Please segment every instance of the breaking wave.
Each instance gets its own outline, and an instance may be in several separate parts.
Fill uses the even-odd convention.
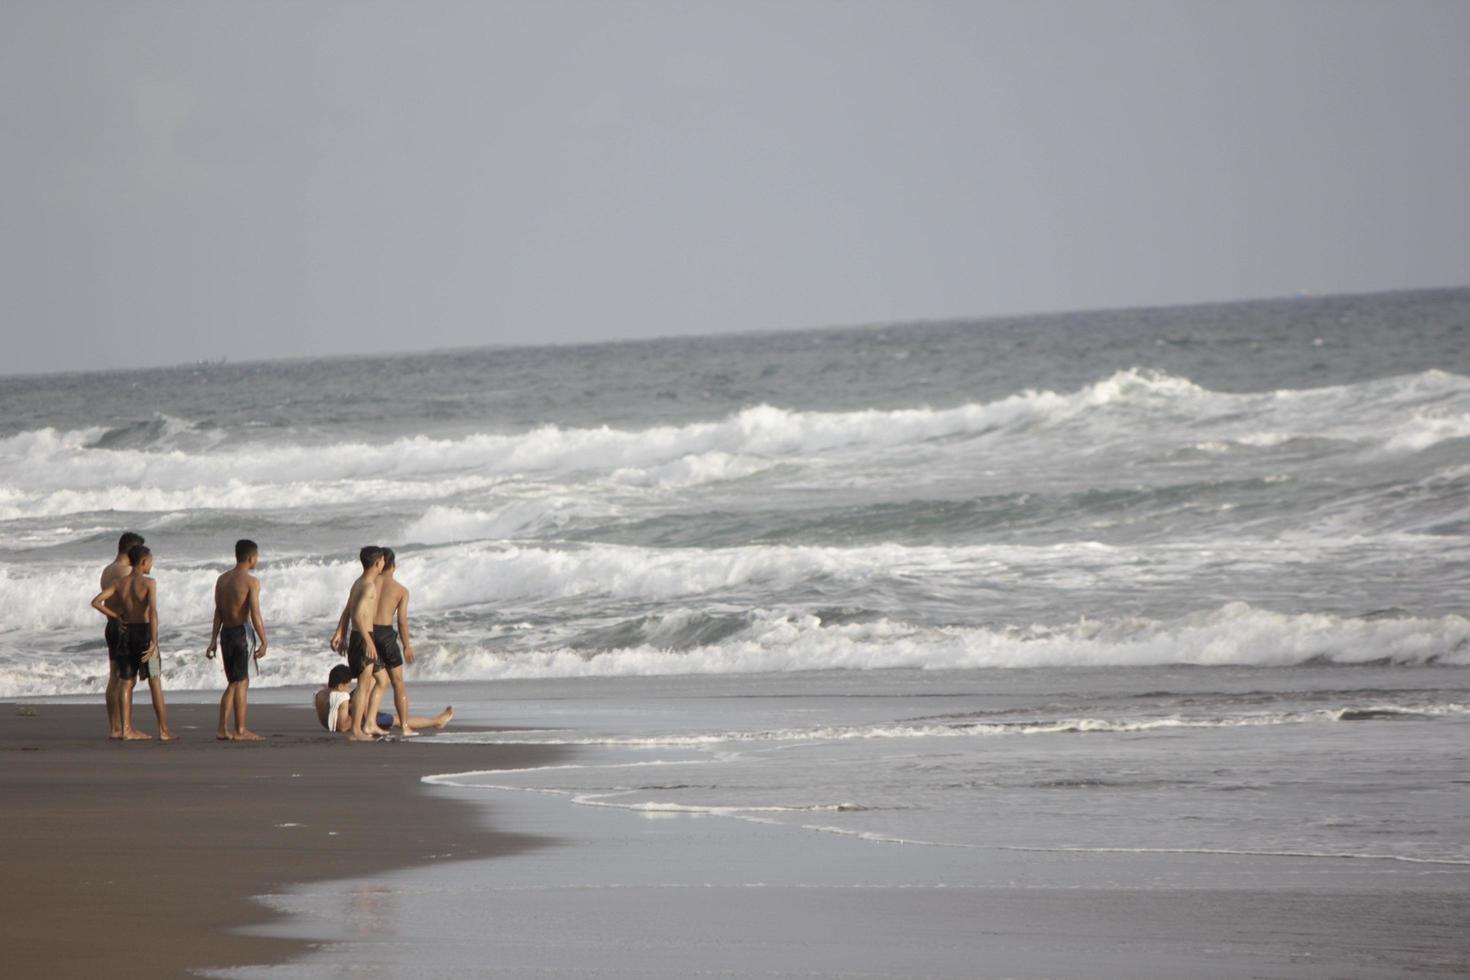
[[[822,670],[949,669],[1187,665],[1206,667],[1240,665],[1284,667],[1312,663],[1343,665],[1389,662],[1404,665],[1470,666],[1470,620],[1463,617],[1372,619],[1278,613],[1233,602],[1218,609],[1167,620],[1083,620],[1066,625],[999,628],[918,626],[886,619],[862,623],[826,623],[813,614],[759,611],[736,629],[725,623],[719,640],[682,649],[645,644],[609,649],[572,648],[524,649],[472,640],[433,641],[421,627],[418,658],[412,670],[417,681],[760,673]],[[0,678],[0,697],[86,693],[100,688],[96,650],[67,657],[32,659],[23,649],[6,652],[15,668]],[[259,684],[316,684],[337,659],[323,649],[331,618],[339,609],[345,583],[320,593],[321,645],[305,650],[281,643],[260,665]],[[207,688],[218,686],[218,667],[203,660],[197,651],[164,638],[162,645],[172,687]],[[1368,704],[1302,713],[1345,721],[1368,721],[1423,710],[1412,706]],[[925,731],[970,734],[987,730],[979,722],[918,725]],[[1049,719],[1039,723],[1059,731],[1090,730],[1086,719]],[[1167,719],[1146,722],[1159,728],[1178,724]],[[699,629],[704,624],[688,622],[670,629]],[[211,586],[214,572],[201,572]],[[1008,723],[996,731],[1015,731]]]
[[[895,594],[921,590],[927,595],[1002,586],[1086,588],[1105,575],[1115,583],[1186,579],[1199,571],[1200,553],[1212,544],[1112,546],[1087,541],[1048,545],[913,546],[885,544],[847,548],[786,545],[762,545],[722,548],[655,548],[606,544],[471,543],[402,550],[399,563],[419,611],[442,611],[594,597],[655,602],[732,597],[746,605],[769,604],[769,597],[817,589],[852,594],[854,588],[877,588]],[[87,604],[96,589],[97,567],[89,565],[0,565],[8,628],[39,629],[89,625],[98,618]],[[361,570],[355,561],[270,557],[260,570],[265,611],[270,622],[301,623],[336,615],[348,587]],[[160,551],[154,573],[159,582],[160,617],[168,623],[196,619],[209,610],[219,565],[176,564]],[[1209,561],[1239,560],[1256,569],[1266,564],[1332,559],[1338,548],[1358,548],[1359,541],[1333,542],[1294,538],[1272,543],[1253,543],[1248,554],[1232,559],[1223,542]],[[449,537],[480,521],[510,529],[520,521],[554,521],[567,515],[529,502],[524,511],[478,516],[447,511],[416,528],[426,537],[439,530]],[[624,634],[628,642],[688,647],[661,627],[654,635]],[[1382,542],[1409,552],[1421,542],[1391,538]],[[925,645],[949,646],[947,633],[924,638]],[[667,624],[656,616],[645,622]]]
[[[1211,392],[1182,377],[1132,368],[1070,393],[1029,389],[997,400],[945,408],[819,412],[755,405],[720,420],[637,429],[543,427],[520,433],[480,433],[458,438],[405,437],[384,443],[283,444],[246,441],[220,446],[224,433],[163,416],[110,429],[35,430],[0,439],[0,520],[113,509],[143,511],[220,507],[246,509],[351,501],[363,481],[381,481],[387,493],[395,483],[426,484],[433,480],[482,480],[549,473],[587,475],[630,486],[677,487],[747,477],[778,461],[968,438],[995,438],[1079,426],[1085,443],[1171,439],[1181,446],[1221,450],[1278,446],[1299,439],[1336,440],[1389,452],[1418,452],[1448,440],[1470,437],[1470,378],[1438,371],[1325,388],[1246,394]],[[443,495],[420,485],[425,500]],[[286,481],[256,474],[290,474]]]
[[[1374,663],[1470,665],[1470,620],[1457,616],[1429,619],[1364,620],[1313,614],[1286,615],[1234,602],[1216,610],[1166,620],[1081,621],[1060,627],[991,628],[975,627],[922,627],[885,619],[867,623],[825,624],[814,614],[761,613],[747,626],[715,642],[682,650],[646,645],[599,651],[567,648],[502,653],[471,645],[443,646],[425,664],[426,671],[488,679],[755,673],[820,670],[945,669],[1183,665],[1206,666],[1292,666],[1307,663],[1350,664]]]

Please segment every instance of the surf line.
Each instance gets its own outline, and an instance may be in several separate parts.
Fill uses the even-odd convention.
[[[1235,849],[1122,847],[1056,847],[1017,845],[998,845],[935,841],[896,837],[835,827],[807,824],[800,827],[804,830],[852,837],[875,843],[996,851],[1058,853],[1176,854],[1193,854],[1209,856],[1235,856],[1386,861],[1459,867],[1470,867],[1470,860],[1447,858],[1426,858],[1403,855],[1338,852],[1282,851]]]
[[[460,781],[478,776],[569,769],[616,769],[676,765],[715,764],[729,760],[717,758],[692,760],[661,760],[601,765],[573,764],[519,769],[477,770],[421,776],[422,783],[459,788],[540,794],[568,798],[572,804],[637,812],[720,816],[758,824],[788,827],[805,831],[851,837],[874,843],[982,850],[1044,853],[1183,854],[1339,860],[1383,861],[1456,867],[1470,867],[1470,860],[1351,852],[1329,852],[1204,848],[1119,847],[1052,847],[1028,845],[1000,845],[918,840],[816,824],[794,824],[749,815],[762,812],[807,812],[827,810],[867,809],[846,804],[793,807],[694,806],[673,804],[657,804],[647,807],[606,802],[611,798],[637,791],[623,786],[604,793],[583,793],[576,790],[464,782]]]
[[[531,789],[527,787],[502,786],[478,783],[461,782],[460,780],[480,776],[567,770],[593,770],[710,764],[726,761],[720,758],[706,758],[685,760],[658,760],[600,765],[586,764],[568,764],[534,767],[479,770],[426,775],[420,781],[426,784],[471,789],[502,789],[516,791]],[[509,743],[514,744],[541,744],[537,743]],[[565,795],[572,795],[571,791],[565,791]]]
[[[1247,850],[1201,848],[1111,847],[1056,847],[993,845],[975,845],[998,850],[1035,852],[1078,853],[1195,854],[1217,856],[1246,856],[1352,860],[1392,861],[1421,864],[1457,866],[1470,866],[1470,860],[1447,858],[1426,858],[1404,855],[1338,852]]]
[[[761,812],[804,812],[846,809],[846,804],[800,807],[698,807],[658,803],[651,809],[606,802],[606,798],[634,792],[624,788],[601,794],[583,794],[573,790],[457,782],[467,777],[502,773],[538,771],[534,769],[516,770],[484,770],[423,776],[423,783],[469,789],[530,793],[562,797],[577,805],[676,815],[706,815],[726,817],[746,822],[856,838],[873,843],[980,850],[1049,853],[1184,854],[1341,860],[1386,861],[1456,867],[1470,867],[1470,860],[1447,858],[1427,858],[1404,855],[1340,852],[1284,851],[1238,849],[1119,847],[1059,847],[977,844],[923,840],[898,837],[815,824],[794,824],[749,815]],[[545,769],[592,769],[693,764],[689,762],[656,761],[605,766],[552,766]],[[707,764],[721,760],[697,760]]]

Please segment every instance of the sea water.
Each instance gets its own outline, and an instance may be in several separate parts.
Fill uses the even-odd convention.
[[[415,705],[455,699],[462,719],[528,729],[441,739],[554,742],[573,752],[563,768],[517,773],[437,773],[445,791],[537,799],[588,812],[714,817],[745,828],[936,848],[1330,856],[1453,870],[1470,861],[1470,782],[1465,776],[1470,716],[1470,289],[756,335],[302,361],[211,364],[132,372],[0,378],[0,696],[97,695],[105,679],[100,618],[86,605],[121,530],[140,530],[155,551],[165,672],[172,690],[219,688],[218,668],[204,660],[212,584],[241,535],[261,543],[263,606],[272,641],[256,689],[318,683],[336,659],[324,646],[366,543],[393,545],[413,600]]]

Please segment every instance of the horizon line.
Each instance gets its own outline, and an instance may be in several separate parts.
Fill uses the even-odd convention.
[[[119,367],[0,372],[0,381],[27,380],[114,374],[139,371],[174,371],[195,368],[262,365],[316,361],[369,360],[407,355],[428,356],[498,350],[531,351],[541,349],[576,348],[667,342],[673,340],[701,341],[810,332],[875,330],[970,323],[981,324],[1083,314],[1192,309],[1312,300],[1345,299],[1470,290],[1470,283],[1322,293],[1301,292],[1285,295],[1258,296],[1235,299],[1093,307],[1077,307],[975,315],[970,314],[837,324],[757,328],[705,333],[674,333],[635,337],[618,337],[595,340],[572,340],[531,343],[506,342],[457,345],[417,349],[397,348],[353,354],[305,354],[258,357],[240,360],[203,360]]]

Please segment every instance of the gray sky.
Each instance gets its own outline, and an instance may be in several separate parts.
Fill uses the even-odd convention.
[[[0,307],[10,372],[505,343],[530,343],[763,329],[1469,283],[1470,254],[1470,3],[1386,2],[719,2],[84,3],[0,0]]]

